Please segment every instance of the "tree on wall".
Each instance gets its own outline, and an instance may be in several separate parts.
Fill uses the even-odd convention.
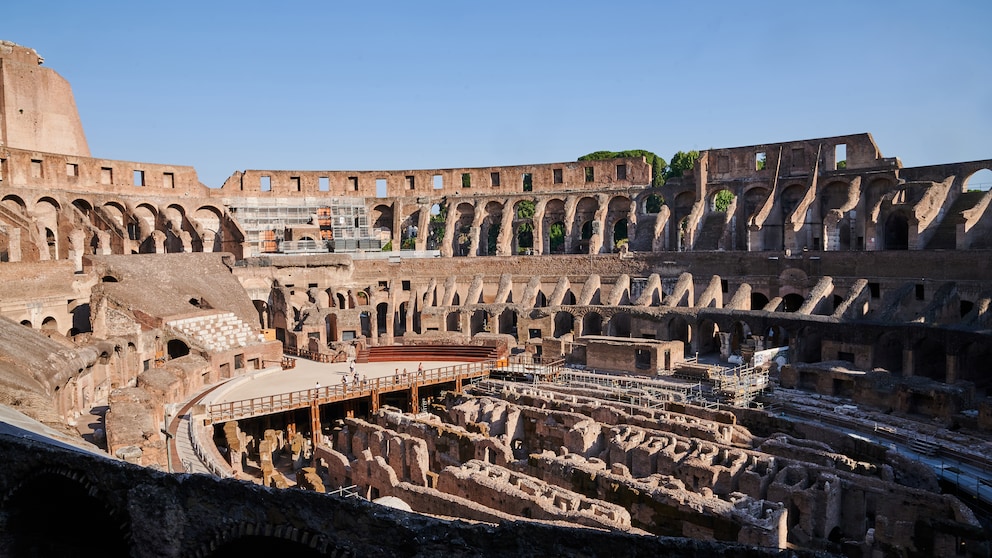
[[[520,224],[517,229],[518,237],[518,249],[523,250],[533,248],[533,223],[529,221]],[[532,219],[535,213],[535,202],[532,200],[522,200],[516,206],[516,217],[519,219]]]
[[[559,222],[551,225],[549,229],[549,247],[551,253],[562,253],[564,248],[565,225]]]
[[[577,161],[587,161],[620,158],[637,158],[644,157],[647,163],[652,166],[652,181],[651,185],[657,187],[663,185],[664,181],[663,173],[667,165],[666,161],[652,152],[644,150],[627,150],[618,152],[610,151],[598,151],[579,157]]]
[[[685,171],[691,170],[694,166],[695,162],[699,159],[700,153],[694,149],[688,152],[678,151],[672,158],[671,162],[663,175],[665,180],[676,177],[681,177]]]
[[[716,212],[725,213],[728,209],[735,197],[733,193],[728,190],[722,190],[714,196],[713,208]]]

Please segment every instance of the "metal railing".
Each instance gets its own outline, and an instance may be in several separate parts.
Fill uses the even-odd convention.
[[[427,370],[370,379],[357,383],[344,381],[339,385],[325,386],[242,400],[212,404],[208,410],[209,421],[213,423],[231,420],[237,420],[308,407],[312,404],[324,404],[372,395],[374,393],[392,392],[418,386],[439,384],[474,377],[487,376],[494,367],[505,365],[506,359],[494,360],[459,364]]]

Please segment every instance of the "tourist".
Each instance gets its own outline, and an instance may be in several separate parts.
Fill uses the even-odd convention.
[[[349,370],[351,374],[355,374],[356,370],[356,366],[354,358],[349,361]]]

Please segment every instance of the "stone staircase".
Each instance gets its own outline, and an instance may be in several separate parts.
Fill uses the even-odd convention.
[[[920,438],[913,439],[910,444],[910,448],[914,451],[922,455],[929,456],[935,456],[939,448],[939,444],[932,440]]]
[[[224,313],[211,314],[168,321],[166,325],[180,332],[210,351],[224,351],[257,343],[259,339],[257,333],[252,330],[251,326],[229,311]]]
[[[927,244],[926,249],[956,249],[956,233],[958,220],[958,216],[963,212],[976,206],[985,194],[983,191],[963,192],[953,203]]]

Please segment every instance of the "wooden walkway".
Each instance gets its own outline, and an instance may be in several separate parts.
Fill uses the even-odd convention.
[[[506,365],[506,359],[466,363],[427,370],[422,373],[415,371],[409,373],[370,379],[364,382],[333,385],[236,401],[211,404],[208,409],[208,424],[251,418],[311,407],[313,414],[318,414],[319,406],[366,397],[370,397],[373,412],[377,410],[380,395],[399,391],[410,390],[414,408],[418,399],[417,393],[420,388],[446,383],[455,383],[454,390],[461,391],[463,382],[487,378],[491,370]]]

